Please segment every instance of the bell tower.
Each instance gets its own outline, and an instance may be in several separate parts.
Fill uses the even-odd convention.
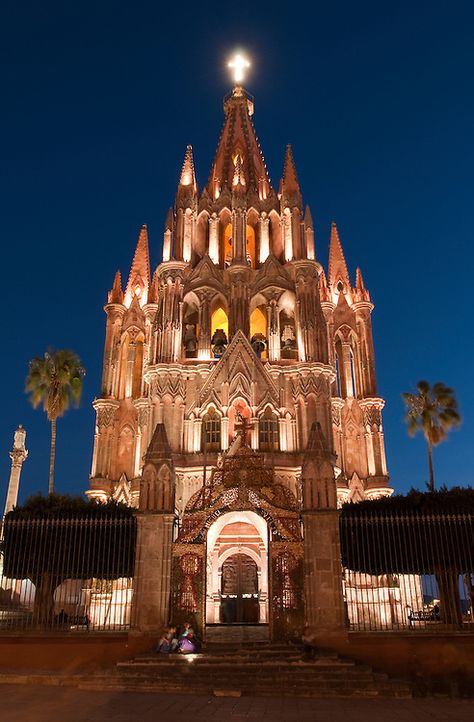
[[[282,177],[274,186],[254,127],[255,101],[242,84],[246,61],[240,56],[233,60],[234,86],[223,102],[223,125],[206,183],[198,186],[192,145],[187,144],[177,179],[175,199],[165,218],[161,260],[151,274],[147,227],[141,229],[125,290],[118,271],[106,303],[106,332],[101,395],[94,402],[97,419],[89,496],[101,499],[111,495],[139,507],[140,486],[147,450],[158,427],[164,431],[172,458],[175,512],[182,517],[191,498],[205,483],[210,473],[235,440],[235,418],[244,417],[248,426],[248,445],[274,468],[275,479],[301,500],[301,475],[312,427],[317,424],[318,436],[332,462],[338,503],[391,493],[386,466],[381,414],[385,402],[377,395],[371,321],[373,305],[359,268],[352,286],[336,224],[330,229],[329,262],[326,273],[315,238],[315,225],[310,208],[304,205],[293,148],[288,144],[282,155]]]

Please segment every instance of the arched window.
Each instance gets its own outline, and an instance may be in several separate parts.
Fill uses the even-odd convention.
[[[219,416],[214,409],[210,409],[208,413],[203,417],[202,428],[202,445],[203,451],[220,451],[221,447],[221,421]]]
[[[279,424],[277,416],[267,408],[259,420],[259,448],[264,451],[279,450]]]

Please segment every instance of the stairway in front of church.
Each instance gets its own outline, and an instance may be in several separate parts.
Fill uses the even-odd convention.
[[[356,697],[411,697],[411,690],[408,684],[390,679],[387,675],[376,673],[369,667],[340,657],[334,653],[318,652],[310,659],[306,659],[301,646],[284,643],[272,643],[263,637],[269,633],[258,629],[252,639],[252,630],[241,628],[231,628],[227,631],[218,629],[209,635],[202,653],[196,655],[164,654],[148,654],[139,656],[130,661],[118,663],[115,672],[110,675],[99,675],[81,685],[81,687],[117,690],[202,694],[221,696],[241,696]]]

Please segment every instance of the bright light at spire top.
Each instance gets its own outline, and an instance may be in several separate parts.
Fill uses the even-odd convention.
[[[244,79],[245,74],[245,70],[249,68],[251,64],[242,54],[236,53],[232,59],[228,64],[228,66],[233,72],[233,79],[236,84],[240,84]]]

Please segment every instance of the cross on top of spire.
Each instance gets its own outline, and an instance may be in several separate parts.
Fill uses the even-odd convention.
[[[241,53],[236,53],[232,59],[228,64],[228,66],[233,72],[233,77],[234,81],[237,85],[241,84],[244,79],[245,72],[251,65],[249,61]]]

